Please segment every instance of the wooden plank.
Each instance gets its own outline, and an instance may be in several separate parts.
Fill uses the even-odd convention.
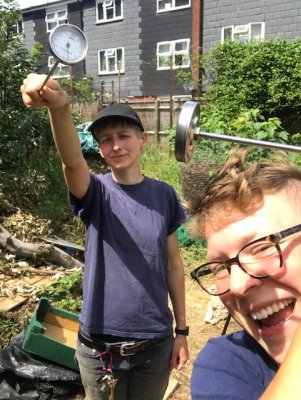
[[[46,276],[40,275],[36,275],[30,278],[25,278],[24,281],[25,284],[34,285],[32,286],[40,287],[44,285],[50,284],[51,282],[54,278],[54,276]]]
[[[55,237],[54,238],[48,237],[43,237],[43,236],[39,238],[45,242],[49,243],[66,248],[71,248],[77,250],[83,251],[85,250],[83,246],[79,245],[67,240]]]
[[[28,297],[25,297],[17,295],[13,298],[12,298],[1,296],[0,299],[0,312],[6,312],[11,310],[20,305],[24,303],[28,300]]]
[[[50,284],[53,279],[53,276],[46,276],[36,275],[30,278],[26,277],[21,279],[19,278],[2,279],[1,280],[2,282],[5,281],[5,286],[9,292],[10,288],[9,287],[11,283],[11,289],[12,293],[16,287],[22,288],[24,286],[28,286],[41,287]],[[20,305],[26,302],[30,298],[31,294],[29,291],[28,296],[26,293],[22,294],[15,294],[14,297],[6,296],[0,296],[0,312],[5,312],[10,311]]]
[[[170,399],[175,392],[179,387],[180,385],[179,381],[174,378],[171,378],[169,381],[169,383],[163,399],[164,400],[166,400]]]

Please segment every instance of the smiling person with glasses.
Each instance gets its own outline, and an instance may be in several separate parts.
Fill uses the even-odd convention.
[[[233,149],[225,164],[209,185],[204,195],[189,208],[193,216],[192,229],[197,235],[205,237],[207,242],[207,261],[191,273],[204,291],[214,296],[219,296],[231,315],[242,328],[242,330],[210,340],[202,350],[194,363],[191,382],[192,399],[233,400],[300,399],[301,395],[300,385],[301,373],[300,363],[301,357],[301,249],[301,170],[291,163],[285,153],[279,153],[273,159],[255,163],[247,163],[245,150]]]

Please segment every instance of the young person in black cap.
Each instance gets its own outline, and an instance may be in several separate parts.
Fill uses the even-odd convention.
[[[29,74],[21,88],[22,97],[27,108],[48,107],[54,140],[62,161],[62,166],[70,198],[70,203],[74,213],[82,219],[86,228],[86,237],[83,305],[80,321],[81,325],[76,355],[87,400],[108,399],[113,391],[115,400],[159,400],[163,398],[172,367],[181,370],[188,358],[187,338],[188,330],[186,325],[183,263],[179,254],[176,230],[186,218],[176,192],[168,184],[143,176],[140,166],[140,156],[149,139],[136,112],[127,105],[114,103],[104,108],[89,128],[98,143],[100,153],[112,170],[109,174],[101,175],[91,174],[83,156],[78,135],[71,116],[68,98],[56,81],[50,78],[41,92],[44,75]],[[176,325],[176,336],[173,335],[173,318],[168,306],[168,293],[171,299]]]

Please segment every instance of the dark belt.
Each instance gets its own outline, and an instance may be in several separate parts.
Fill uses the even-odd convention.
[[[112,344],[108,343],[98,340],[97,341],[86,338],[79,330],[78,335],[79,341],[88,347],[96,350],[100,352],[111,352],[118,353],[122,356],[130,356],[143,351],[162,340],[163,338],[158,339],[154,339],[139,341],[132,341]]]

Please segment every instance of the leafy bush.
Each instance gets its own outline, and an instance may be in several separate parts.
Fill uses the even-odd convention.
[[[51,220],[54,231],[61,230],[64,223],[69,223],[72,217],[68,209],[67,198],[67,192],[61,169],[61,162],[54,148],[47,109],[27,110],[24,106],[20,93],[20,87],[25,77],[30,73],[39,69],[43,48],[37,42],[30,53],[23,45],[23,35],[17,34],[16,27],[21,18],[21,13],[14,1],[6,0],[0,8],[0,48],[1,52],[0,67],[0,163],[1,167],[0,178],[0,215],[4,216],[22,209],[40,218]],[[94,98],[89,78],[84,78],[81,82],[73,84],[76,90],[76,99],[80,101],[89,101]],[[75,123],[79,123],[78,115],[74,115]]]
[[[47,153],[51,137],[49,124],[46,110],[26,111],[20,93],[20,87],[25,77],[31,72],[38,69],[42,50],[41,45],[36,44],[31,52],[27,51],[23,45],[23,36],[17,33],[16,28],[21,17],[21,13],[13,1],[6,0],[0,8],[0,49],[1,53],[0,66],[0,153],[1,175],[1,199],[0,212],[4,214],[19,207],[26,202],[26,198],[29,193],[26,188],[30,182],[34,184],[40,174],[28,170],[28,165],[33,161],[36,150],[40,148]],[[36,191],[34,185],[31,190]]]
[[[252,109],[241,112],[238,116],[227,122],[224,120],[219,120],[216,108],[213,106],[209,113],[204,112],[201,116],[201,130],[216,133],[225,134],[229,136],[236,136],[261,141],[273,142],[294,145],[299,145],[300,141],[300,134],[290,134],[282,127],[280,119],[276,117],[265,118],[258,109]],[[201,139],[197,144],[193,159],[195,161],[204,160],[224,162],[229,151],[234,145],[242,146],[242,144],[211,139]],[[249,144],[244,146],[253,147],[252,153],[254,161],[257,158],[265,158],[270,156],[272,151],[271,148],[261,147]],[[291,158],[298,159],[291,154]],[[214,112],[211,114],[212,109]]]
[[[77,313],[81,313],[82,303],[82,272],[78,270],[64,276],[60,277],[55,280],[49,285],[46,286],[40,291],[39,296],[42,297],[47,297],[51,303],[59,308],[66,309],[73,312]]]
[[[69,79],[63,78],[60,80],[60,84],[63,89],[71,96],[72,94],[72,99],[73,103],[91,103],[97,100],[98,98],[97,94],[92,85],[92,78],[84,76],[79,80],[73,82],[72,87]]]
[[[228,120],[235,118],[241,111],[248,109],[258,109],[266,118],[273,117],[278,117],[283,121],[301,112],[301,93],[299,89],[301,85],[301,38],[289,41],[276,39],[263,41],[253,41],[246,43],[227,41],[223,44],[218,44],[202,59],[205,76],[205,83],[209,88],[206,96],[214,106],[213,113],[219,115],[222,121],[225,115]]]

